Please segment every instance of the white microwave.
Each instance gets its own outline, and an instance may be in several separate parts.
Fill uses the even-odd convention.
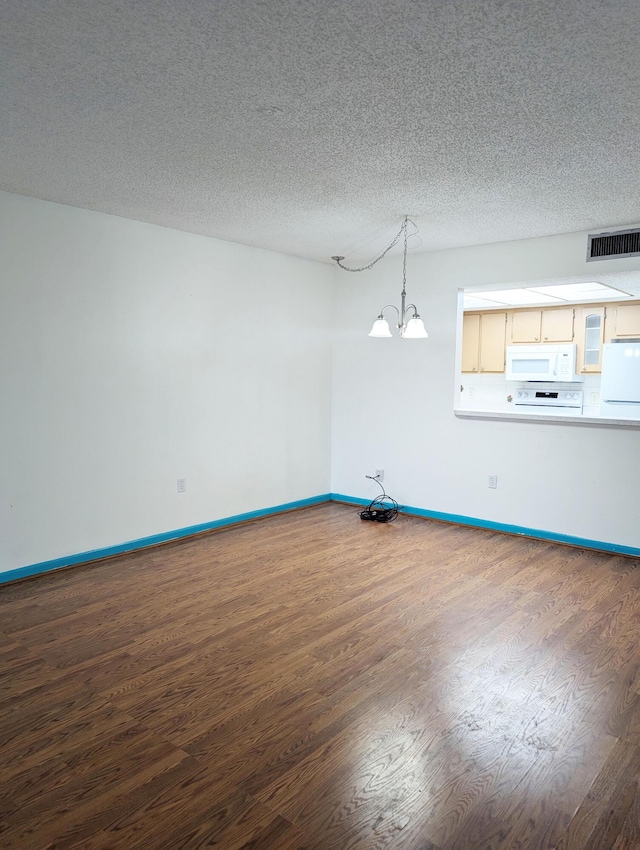
[[[506,349],[506,380],[515,381],[570,382],[584,382],[584,376],[576,374],[576,344],[538,344],[536,345],[508,345]]]

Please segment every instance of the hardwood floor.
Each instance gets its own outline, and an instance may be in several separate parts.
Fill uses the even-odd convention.
[[[0,847],[5,848],[257,848],[264,850],[387,848],[394,850],[484,850],[494,849],[631,850],[640,846],[640,561],[405,517],[390,525],[360,522],[355,508],[324,505],[0,588]]]

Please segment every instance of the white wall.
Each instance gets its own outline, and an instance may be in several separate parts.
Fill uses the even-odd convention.
[[[323,264],[0,192],[0,572],[328,492],[330,457],[330,326],[332,270]],[[186,477],[186,493],[176,494],[176,477]]]
[[[384,467],[386,490],[404,505],[640,548],[637,483],[640,478],[640,431],[632,428],[486,420],[457,418],[453,415],[457,318],[457,294],[460,287],[566,276],[638,269],[637,259],[586,263],[586,233],[559,236],[430,253],[408,255],[408,298],[416,302],[429,332],[429,340],[371,339],[366,334],[383,304],[398,303],[401,286],[401,257],[387,258],[368,272],[354,275],[335,270],[332,441],[332,492],[367,499],[380,491],[363,477]],[[498,490],[487,489],[488,474],[498,474]]]
[[[0,192],[0,572],[329,492],[371,498],[378,489],[363,476],[384,467],[387,490],[403,504],[640,548],[636,485],[640,477],[640,433],[638,429],[459,419],[453,415],[458,287],[598,272],[599,264],[585,264],[585,233],[409,256],[408,287],[431,333],[427,341],[373,340],[366,334],[381,305],[400,300],[401,257],[389,257],[369,272],[352,276],[322,264]],[[634,260],[602,263],[603,272],[639,268]],[[176,477],[186,477],[187,492],[176,494]],[[498,474],[498,490],[487,489],[487,475]],[[334,337],[330,345],[332,284]]]

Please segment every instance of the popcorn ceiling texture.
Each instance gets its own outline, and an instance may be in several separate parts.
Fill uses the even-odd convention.
[[[634,224],[640,219],[640,4],[635,0],[541,0],[532,4],[514,0],[349,0],[239,0],[223,1],[117,0],[0,0],[0,189],[322,260],[338,252],[354,258],[374,254],[408,212],[420,226],[423,250]]]

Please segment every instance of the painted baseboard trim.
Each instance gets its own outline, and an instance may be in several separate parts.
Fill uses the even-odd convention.
[[[107,547],[34,564],[0,573],[0,584],[10,582],[63,568],[87,563],[116,555],[143,549],[163,543],[188,537],[201,533],[296,509],[329,502],[331,498],[330,493],[321,495],[220,519],[214,521],[165,532]]]
[[[636,557],[640,557],[640,548],[577,537],[564,534],[475,518],[462,515],[452,514],[418,508],[410,506],[403,506],[401,510],[405,514],[458,524],[492,530],[585,548]],[[333,493],[330,500],[349,504],[367,506],[370,500]]]
[[[0,573],[0,585],[25,578],[126,553],[140,550],[164,543],[288,511],[334,501],[351,505],[366,506],[371,500],[336,493],[329,493],[228,517],[209,522],[165,532],[107,547],[34,564]],[[411,506],[402,506],[404,514],[517,535],[640,558],[640,548],[577,537],[548,531],[424,509]]]

